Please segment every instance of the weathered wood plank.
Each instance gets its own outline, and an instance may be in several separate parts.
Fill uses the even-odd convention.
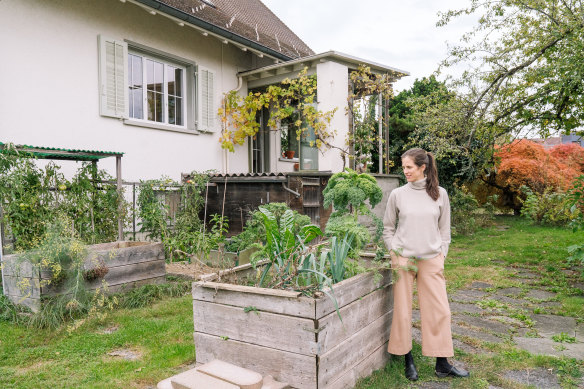
[[[371,292],[378,288],[391,282],[391,273],[387,270],[383,270],[380,277],[371,272],[363,273],[345,280],[333,285],[333,291],[339,307],[340,308]],[[327,297],[322,297],[316,300],[316,318],[319,319],[337,310],[336,309],[333,301]]]
[[[348,389],[353,388],[359,379],[370,375],[373,371],[384,367],[390,359],[390,355],[387,351],[387,341],[377,349],[370,355],[356,365],[351,367],[340,377],[330,384],[324,387],[324,389]]]
[[[166,276],[156,276],[156,277],[141,279],[136,281],[114,285],[108,285],[108,294],[124,292],[144,285],[153,284],[160,284],[166,282]]]
[[[40,299],[40,289],[39,280],[34,278],[26,277],[22,277],[10,276],[6,275],[4,278],[3,291],[7,295],[22,296],[36,299]]]
[[[219,337],[196,332],[194,334],[197,363],[206,363],[218,359],[258,372],[264,376],[271,375],[278,381],[287,382],[293,387],[301,389],[317,389],[316,378],[317,374],[316,367],[316,357],[308,356],[241,342],[230,339],[224,340]]]
[[[237,292],[265,295],[288,298],[295,298],[300,296],[303,294],[300,292],[274,289],[255,287],[222,283],[210,282],[200,282],[195,284],[197,284],[205,288],[216,289],[214,290],[220,289],[229,290]]]
[[[303,296],[291,298],[271,295],[260,295],[252,293],[242,293],[227,289],[212,289],[203,287],[196,282],[194,282],[192,291],[193,299],[198,300],[234,306],[244,308],[252,305],[261,311],[295,316],[298,317],[315,319],[315,299]]]
[[[131,283],[145,279],[150,279],[166,276],[165,261],[163,260],[154,260],[156,261],[144,262],[111,268],[105,276],[105,277],[86,282],[86,288],[92,290],[102,286],[102,280],[106,282],[109,288],[122,284]],[[55,288],[51,285],[41,286],[41,292],[43,295],[52,296],[63,292],[62,288]]]
[[[227,277],[233,275],[240,278],[244,278],[254,276],[258,268],[270,261],[264,260],[258,262],[255,269],[250,263],[228,269],[222,270],[218,272],[214,273],[206,274],[199,276],[199,280],[202,281],[208,282],[220,280],[223,277]]]
[[[318,320],[318,327],[320,331],[317,336],[317,340],[319,347],[319,354],[323,354],[339,344],[353,334],[357,332],[388,312],[392,310],[392,289],[390,283],[382,288],[372,292],[340,309],[341,321],[336,311]]]
[[[324,387],[333,382],[346,371],[363,360],[382,345],[388,341],[389,337],[391,318],[391,313],[390,311],[367,326],[321,356],[319,360],[319,368],[318,387]]]
[[[89,250],[88,257],[85,262],[89,267],[97,261],[103,261],[109,268],[135,263],[151,261],[157,259],[164,259],[163,243],[151,243],[151,244],[135,246],[136,247],[115,248],[107,250],[92,251],[91,246],[89,246]]]
[[[316,355],[318,351],[314,329],[314,320],[293,317],[289,316],[258,311],[245,312],[243,308],[194,300],[193,305],[195,331],[217,336],[226,336],[232,339],[280,350],[306,355]]]

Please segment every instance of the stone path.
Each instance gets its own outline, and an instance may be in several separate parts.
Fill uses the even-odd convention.
[[[574,358],[584,361],[584,323],[578,323],[574,317],[561,316],[561,303],[557,301],[556,293],[539,284],[541,276],[528,268],[514,268],[509,270],[514,278],[522,287],[496,288],[491,283],[475,281],[468,287],[460,290],[449,296],[452,315],[452,327],[454,347],[469,353],[491,353],[484,347],[490,343],[498,343],[509,341],[518,348],[525,350],[532,354]],[[502,377],[511,383],[549,389],[561,387],[555,374],[547,369],[537,369],[502,372]],[[415,309],[413,314],[414,326],[414,339],[421,343],[420,320],[419,311]],[[416,386],[420,388],[448,388],[449,383],[439,382],[426,382]],[[558,342],[561,337],[564,341]]]

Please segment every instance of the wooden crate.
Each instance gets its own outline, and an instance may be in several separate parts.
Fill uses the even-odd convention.
[[[202,280],[193,284],[194,335],[197,363],[205,363],[217,358],[244,367],[289,383],[295,388],[352,388],[358,379],[385,365],[389,357],[387,351],[392,312],[392,293],[390,272],[384,270],[380,277],[370,273],[361,274],[334,285],[333,289],[340,309],[341,323],[333,302],[329,297],[310,298],[294,292],[236,285]]]
[[[105,277],[94,280],[87,283],[88,289],[93,290],[102,286],[102,279],[108,284],[108,292],[113,293],[145,284],[158,283],[164,282],[166,273],[164,253],[162,243],[138,242],[131,242],[121,241],[87,246],[88,253],[84,265],[84,269],[91,269],[100,264],[105,264],[109,270]],[[49,271],[40,270],[32,266],[30,262],[18,259],[19,254],[4,255],[2,263],[3,287],[4,293],[12,301],[18,304],[26,305],[34,311],[39,311],[43,297],[56,295],[62,292],[62,288],[46,285],[46,280],[50,280],[52,275]],[[22,289],[23,281],[28,286]]]

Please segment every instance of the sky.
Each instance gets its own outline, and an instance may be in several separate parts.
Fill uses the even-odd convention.
[[[473,17],[467,17],[453,22],[444,27],[437,27],[438,12],[461,8],[468,4],[469,0],[326,0],[261,0],[310,47],[317,53],[333,50],[410,72],[411,76],[403,78],[395,83],[395,91],[400,91],[411,87],[415,79],[429,76],[437,69],[440,61],[447,57],[447,43],[454,44],[458,43],[462,34],[471,30],[474,23]],[[460,68],[450,73],[460,72]],[[445,79],[443,74],[439,79]]]

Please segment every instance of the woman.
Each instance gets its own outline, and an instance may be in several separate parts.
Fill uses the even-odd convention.
[[[436,376],[441,377],[467,377],[469,373],[450,364],[446,358],[454,356],[451,332],[451,315],[447,297],[445,279],[443,274],[444,262],[450,241],[450,207],[447,192],[439,186],[436,165],[432,154],[419,148],[407,150],[402,156],[402,168],[407,180],[407,184],[392,191],[387,204],[384,220],[384,241],[391,254],[394,273],[394,309],[388,349],[389,353],[396,355],[405,355],[405,374],[407,378],[414,381],[419,377],[412,356],[412,337],[411,333],[412,315],[413,281],[417,279],[422,331],[422,355],[436,357]]]

